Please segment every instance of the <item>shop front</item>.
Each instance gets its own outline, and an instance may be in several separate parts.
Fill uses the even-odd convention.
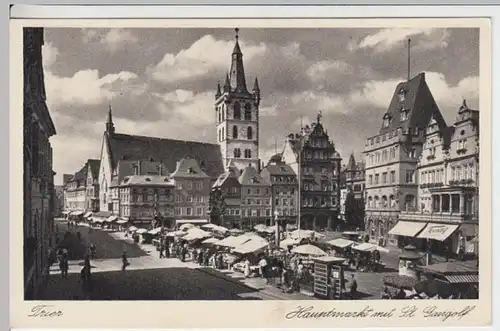
[[[427,223],[424,222],[400,221],[389,231],[389,235],[397,237],[397,245],[400,249],[408,245],[412,245],[420,250],[424,249],[423,244],[424,240],[419,240],[415,237],[426,227]]]
[[[374,217],[368,219],[365,226],[366,231],[369,237],[369,242],[376,243],[381,246],[388,246],[386,245],[397,246],[397,236],[390,233],[390,230],[395,227],[398,222],[396,218],[391,217],[383,218]]]

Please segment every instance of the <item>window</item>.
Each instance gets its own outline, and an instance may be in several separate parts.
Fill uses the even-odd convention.
[[[455,180],[455,167],[451,167],[451,180]]]
[[[225,119],[225,114],[224,110],[221,109],[222,119],[223,122]]]
[[[468,179],[468,165],[464,165],[463,168],[463,179],[466,180]]]
[[[388,206],[388,201],[387,196],[382,196],[382,206],[383,208],[387,208]]]
[[[253,157],[251,155],[251,150],[249,149],[247,149],[243,152],[245,152],[244,155],[245,153],[245,158],[249,158]]]
[[[200,216],[201,215],[203,214],[202,209],[201,207],[197,207],[196,210],[196,215]]]
[[[450,210],[450,196],[446,194],[441,196],[441,211],[444,212],[449,212]]]
[[[384,172],[382,175],[382,184],[386,184],[387,182],[387,172]]]
[[[191,216],[192,214],[192,208],[191,207],[187,207],[186,210],[186,215]]]
[[[190,195],[188,195],[186,201],[188,202],[192,202],[193,201],[193,197]]]
[[[148,194],[147,190],[144,189],[142,193],[142,201],[148,201]]]
[[[403,122],[407,120],[408,120],[408,111],[406,109],[402,109],[400,112],[400,121]]]
[[[233,152],[234,153],[234,157],[236,158],[240,158],[241,156],[241,150],[239,148],[235,148]]]
[[[175,215],[180,215],[181,213],[181,208],[179,207],[175,207],[174,210]]]
[[[224,127],[222,127],[222,137],[221,137],[223,142],[224,139],[225,141],[226,136],[225,138],[224,130],[225,132]]]
[[[412,149],[408,151],[408,157],[410,158],[414,158],[416,157],[416,153],[415,149]]]
[[[378,185],[379,183],[379,174],[375,174],[375,185]]]
[[[414,171],[412,170],[407,170],[406,173],[406,183],[414,183]]]
[[[250,103],[246,103],[245,106],[245,120],[252,120],[251,113],[251,107]]]
[[[241,107],[239,102],[236,102],[234,105],[234,119],[239,119],[237,120],[241,119]]]
[[[473,206],[474,198],[472,195],[466,195],[465,198],[465,213],[466,215],[470,215],[474,214]]]
[[[390,183],[394,183],[396,180],[395,175],[396,175],[395,171],[391,171],[390,176]]]
[[[373,183],[373,175],[369,175],[369,185],[372,185]]]
[[[433,195],[432,198],[432,212],[440,212],[441,202],[440,195]]]
[[[236,125],[235,124],[232,128],[232,135],[233,139],[237,139],[238,137],[238,129]]]
[[[388,128],[390,124],[390,119],[389,117],[385,117],[383,120],[383,126],[384,128]]]
[[[394,198],[394,195],[390,195],[389,199],[390,207],[392,208],[396,208],[396,202]]]
[[[249,126],[247,129],[247,139],[251,140],[252,138],[253,140],[253,131],[252,127]]]
[[[374,206],[375,208],[379,208],[380,206],[380,201],[378,196],[375,196],[374,199]]]
[[[407,211],[409,211],[415,208],[415,197],[412,195],[410,194],[405,196],[405,207]]]
[[[466,140],[464,139],[457,141],[457,148],[458,150],[463,149],[467,148],[466,147]]]
[[[451,197],[451,212],[454,213],[458,213],[460,210],[460,195],[458,194],[452,194]]]

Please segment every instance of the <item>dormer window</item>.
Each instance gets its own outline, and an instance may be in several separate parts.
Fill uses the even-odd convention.
[[[251,183],[258,183],[258,179],[255,177],[253,177],[251,181],[253,182]]]
[[[404,102],[405,101],[406,91],[404,88],[401,88],[398,94],[398,97],[400,102]]]
[[[192,174],[196,173],[194,169],[191,167],[188,168],[188,173]]]
[[[391,116],[389,114],[385,114],[383,118],[383,126],[384,128],[388,128],[391,122]]]
[[[409,113],[408,109],[406,109],[402,108],[400,111],[400,121],[402,122],[408,120],[408,111]]]

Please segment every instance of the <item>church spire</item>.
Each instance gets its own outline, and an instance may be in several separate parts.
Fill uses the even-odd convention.
[[[240,48],[239,43],[239,29],[237,28],[235,29],[236,35],[236,42],[233,50],[232,57],[231,69],[230,74],[230,82],[233,89],[237,92],[248,92],[246,84],[244,68],[243,63],[243,55]]]
[[[222,95],[221,90],[220,82],[218,80],[217,85],[217,90],[215,96],[216,100],[217,99]]]
[[[111,104],[109,104],[109,108],[108,113],[106,124],[106,132],[111,133],[111,134],[114,133],[115,129],[112,118],[112,111]]]
[[[228,74],[227,72],[226,75],[224,87],[224,92],[230,92],[231,88],[231,86]]]

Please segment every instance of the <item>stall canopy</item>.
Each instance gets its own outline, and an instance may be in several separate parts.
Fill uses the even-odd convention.
[[[132,226],[128,228],[128,231],[133,232],[133,231],[137,231],[139,229],[137,227],[133,226]]]
[[[212,230],[218,227],[214,224],[208,223],[210,224],[205,224],[201,226],[201,228],[206,229]]]
[[[212,235],[212,234],[208,232],[198,228],[193,228],[189,230],[188,229],[187,234],[182,238],[189,241],[193,240],[197,240],[209,237],[213,236]]]
[[[292,249],[292,253],[315,256],[323,256],[328,254],[316,246],[310,244],[306,244],[304,245],[298,246]]]
[[[250,254],[258,252],[268,247],[269,243],[264,239],[256,237],[256,238],[250,240],[241,245],[237,246],[233,251],[234,253],[243,254]]]
[[[423,229],[424,229],[427,224],[428,223],[420,222],[399,221],[389,232],[389,234],[393,235],[404,236],[413,237],[419,233]]]
[[[104,221],[109,222],[113,222],[118,219],[118,216],[114,215],[110,216]]]
[[[367,243],[363,243],[358,245],[352,246],[353,249],[360,251],[368,252],[372,252],[376,250],[383,252],[388,252],[388,249],[385,248],[377,245],[375,244]]]
[[[209,223],[208,220],[204,219],[194,219],[190,220],[176,220],[176,224],[178,225],[190,223],[191,224],[204,224]]]
[[[447,239],[454,231],[456,231],[459,225],[455,225],[439,224],[429,223],[425,229],[416,237],[420,238],[431,239],[439,241],[443,241]]]
[[[320,239],[325,237],[325,236],[315,231],[311,230],[300,230],[298,229],[290,233],[290,236],[293,238],[315,238]]]
[[[334,246],[340,248],[346,248],[351,246],[356,242],[342,238],[337,238],[327,242],[329,243],[327,244],[331,244],[329,245]]]
[[[282,240],[280,243],[280,247],[286,249],[287,247],[296,245],[300,244],[300,240],[295,238],[289,238]]]
[[[159,227],[148,231],[148,233],[152,235],[156,235],[160,233],[162,229],[163,228]]]
[[[70,214],[73,216],[80,216],[84,214],[84,212],[82,211],[75,211]]]
[[[440,263],[433,264],[425,266],[420,266],[417,268],[426,273],[438,275],[451,275],[478,274],[477,260],[472,260],[470,261],[456,261]]]
[[[103,221],[103,219],[98,217],[93,217],[92,220],[93,223],[102,223]]]
[[[205,240],[201,242],[204,244],[215,244],[219,242],[219,240],[213,237],[211,238],[205,239]]]
[[[456,284],[475,284],[479,283],[479,276],[477,275],[448,275],[450,276],[445,276],[445,278],[449,283]]]
[[[128,223],[128,221],[124,219],[121,219],[116,222],[118,224],[124,224]]]
[[[71,211],[63,211],[62,214],[65,215],[71,214]]]
[[[234,248],[243,244],[251,240],[252,238],[248,235],[242,235],[240,236],[230,236],[224,239],[217,243],[217,245],[227,247]]]
[[[87,218],[91,216],[92,216],[93,213],[92,212],[89,212],[85,213],[84,217]]]
[[[183,231],[184,231],[195,227],[196,226],[190,223],[185,223],[183,224],[178,228]]]
[[[141,229],[137,229],[135,232],[138,234],[142,234],[147,232],[149,231],[143,228],[139,228]]]

